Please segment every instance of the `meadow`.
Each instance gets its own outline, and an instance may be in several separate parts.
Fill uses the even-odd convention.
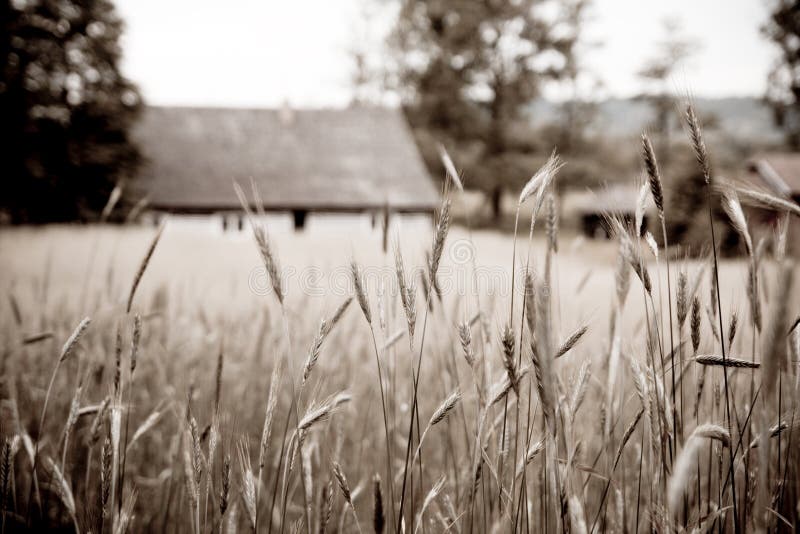
[[[451,202],[457,202],[461,184],[451,163],[440,209],[431,229],[392,227],[384,251],[381,230],[346,232],[333,228],[302,234],[270,231],[255,212],[247,231],[235,236],[199,234],[176,227],[61,226],[5,229],[0,233],[1,347],[0,374],[0,498],[3,533],[37,528],[84,532],[545,532],[796,531],[798,524],[800,460],[797,448],[800,344],[797,267],[786,249],[788,224],[780,224],[770,239],[753,242],[742,202],[778,210],[784,222],[800,210],[781,198],[716,182],[698,124],[689,111],[688,128],[710,199],[721,198],[727,217],[711,220],[707,249],[689,258],[664,245],[669,208],[652,145],[643,137],[644,179],[635,221],[608,220],[616,235],[612,241],[589,241],[560,231],[554,192],[561,163],[555,155],[520,191],[518,227],[513,236],[450,225]],[[738,259],[718,259],[715,227],[733,225],[743,244]],[[652,203],[659,218],[641,238],[640,217]],[[259,194],[244,187],[245,206]]]

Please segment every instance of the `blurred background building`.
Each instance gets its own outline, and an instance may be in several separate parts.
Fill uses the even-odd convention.
[[[243,210],[233,187],[236,182],[250,194],[252,189],[258,192],[260,202],[251,196],[252,210],[285,215],[295,230],[302,230],[319,214],[351,215],[375,225],[384,217],[431,218],[439,204],[438,193],[419,154],[408,126],[399,109],[359,106],[342,109],[295,110],[287,105],[278,110],[180,107],[147,107],[134,130],[134,137],[142,151],[144,161],[135,184],[138,196],[146,198],[151,216],[166,214],[210,222],[223,230],[243,230]]]
[[[556,147],[568,163],[557,181],[564,229],[601,237],[602,206],[622,209],[619,201],[641,173],[637,135],[646,130],[654,141],[668,194],[675,243],[694,244],[702,223],[694,220],[701,197],[696,167],[683,131],[681,102],[691,97],[700,113],[718,176],[744,180],[787,198],[796,195],[797,165],[784,165],[800,146],[800,7],[788,0],[678,1],[654,6],[632,0],[506,0],[478,3],[467,0],[348,0],[338,3],[310,0],[279,4],[237,0],[225,9],[186,0],[168,2],[121,0],[4,0],[1,4],[0,152],[3,167],[0,218],[6,224],[58,222],[131,222],[167,213],[215,218],[214,227],[240,227],[240,215],[231,183],[255,180],[267,211],[285,213],[287,227],[301,229],[315,213],[365,213],[356,219],[371,225],[380,210],[425,214],[431,212],[444,172],[437,147],[444,144],[456,163],[468,189],[454,213],[474,226],[505,229],[512,225],[515,193]],[[588,188],[601,193],[600,202],[580,208]]]

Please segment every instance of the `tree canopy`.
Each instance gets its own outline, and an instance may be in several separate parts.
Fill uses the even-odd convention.
[[[136,87],[119,72],[121,52],[119,40],[124,25],[109,0],[6,0],[0,4],[0,117],[0,150],[2,154],[3,174],[0,208],[13,222],[37,222],[94,218],[102,209],[115,185],[133,176],[141,155],[129,138],[128,131],[141,106],[141,99]]]
[[[530,161],[531,141],[517,134],[526,121],[525,108],[540,92],[544,82],[572,77],[575,67],[574,56],[586,0],[564,0],[559,2],[540,0],[410,0],[403,3],[392,39],[400,70],[400,84],[410,122],[417,131],[463,147],[475,164],[471,168],[472,185],[491,193],[496,214],[503,187],[525,179],[532,169],[526,166]]]
[[[800,149],[800,3],[793,0],[773,0],[769,20],[763,28],[764,34],[776,44],[780,52],[777,59],[770,72],[766,99],[773,109],[775,121],[785,131],[787,144],[795,150]]]

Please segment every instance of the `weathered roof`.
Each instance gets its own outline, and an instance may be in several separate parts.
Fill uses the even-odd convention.
[[[757,175],[772,192],[791,197],[800,194],[800,153],[776,152],[760,154],[752,158],[748,163],[748,170]]]
[[[292,110],[167,107],[148,107],[133,132],[147,160],[136,185],[141,192],[148,195],[150,207],[182,211],[207,211],[236,209],[240,206],[231,183],[237,181],[248,191],[251,177],[256,181],[266,209],[355,210],[389,205],[392,209],[428,211],[438,206],[438,193],[426,170],[401,112],[393,108],[357,107],[344,109]]]

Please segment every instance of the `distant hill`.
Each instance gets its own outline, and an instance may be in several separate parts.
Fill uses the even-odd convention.
[[[749,97],[714,98],[696,98],[695,103],[699,115],[714,115],[718,121],[719,130],[727,136],[739,141],[766,143],[780,142],[783,136],[773,123],[771,111],[760,99]],[[599,103],[597,116],[591,127],[591,133],[617,137],[626,137],[637,134],[646,129],[652,120],[653,114],[647,103],[639,100],[612,98]],[[559,119],[559,107],[557,103],[545,100],[538,100],[530,105],[528,112],[534,125],[542,126]]]

